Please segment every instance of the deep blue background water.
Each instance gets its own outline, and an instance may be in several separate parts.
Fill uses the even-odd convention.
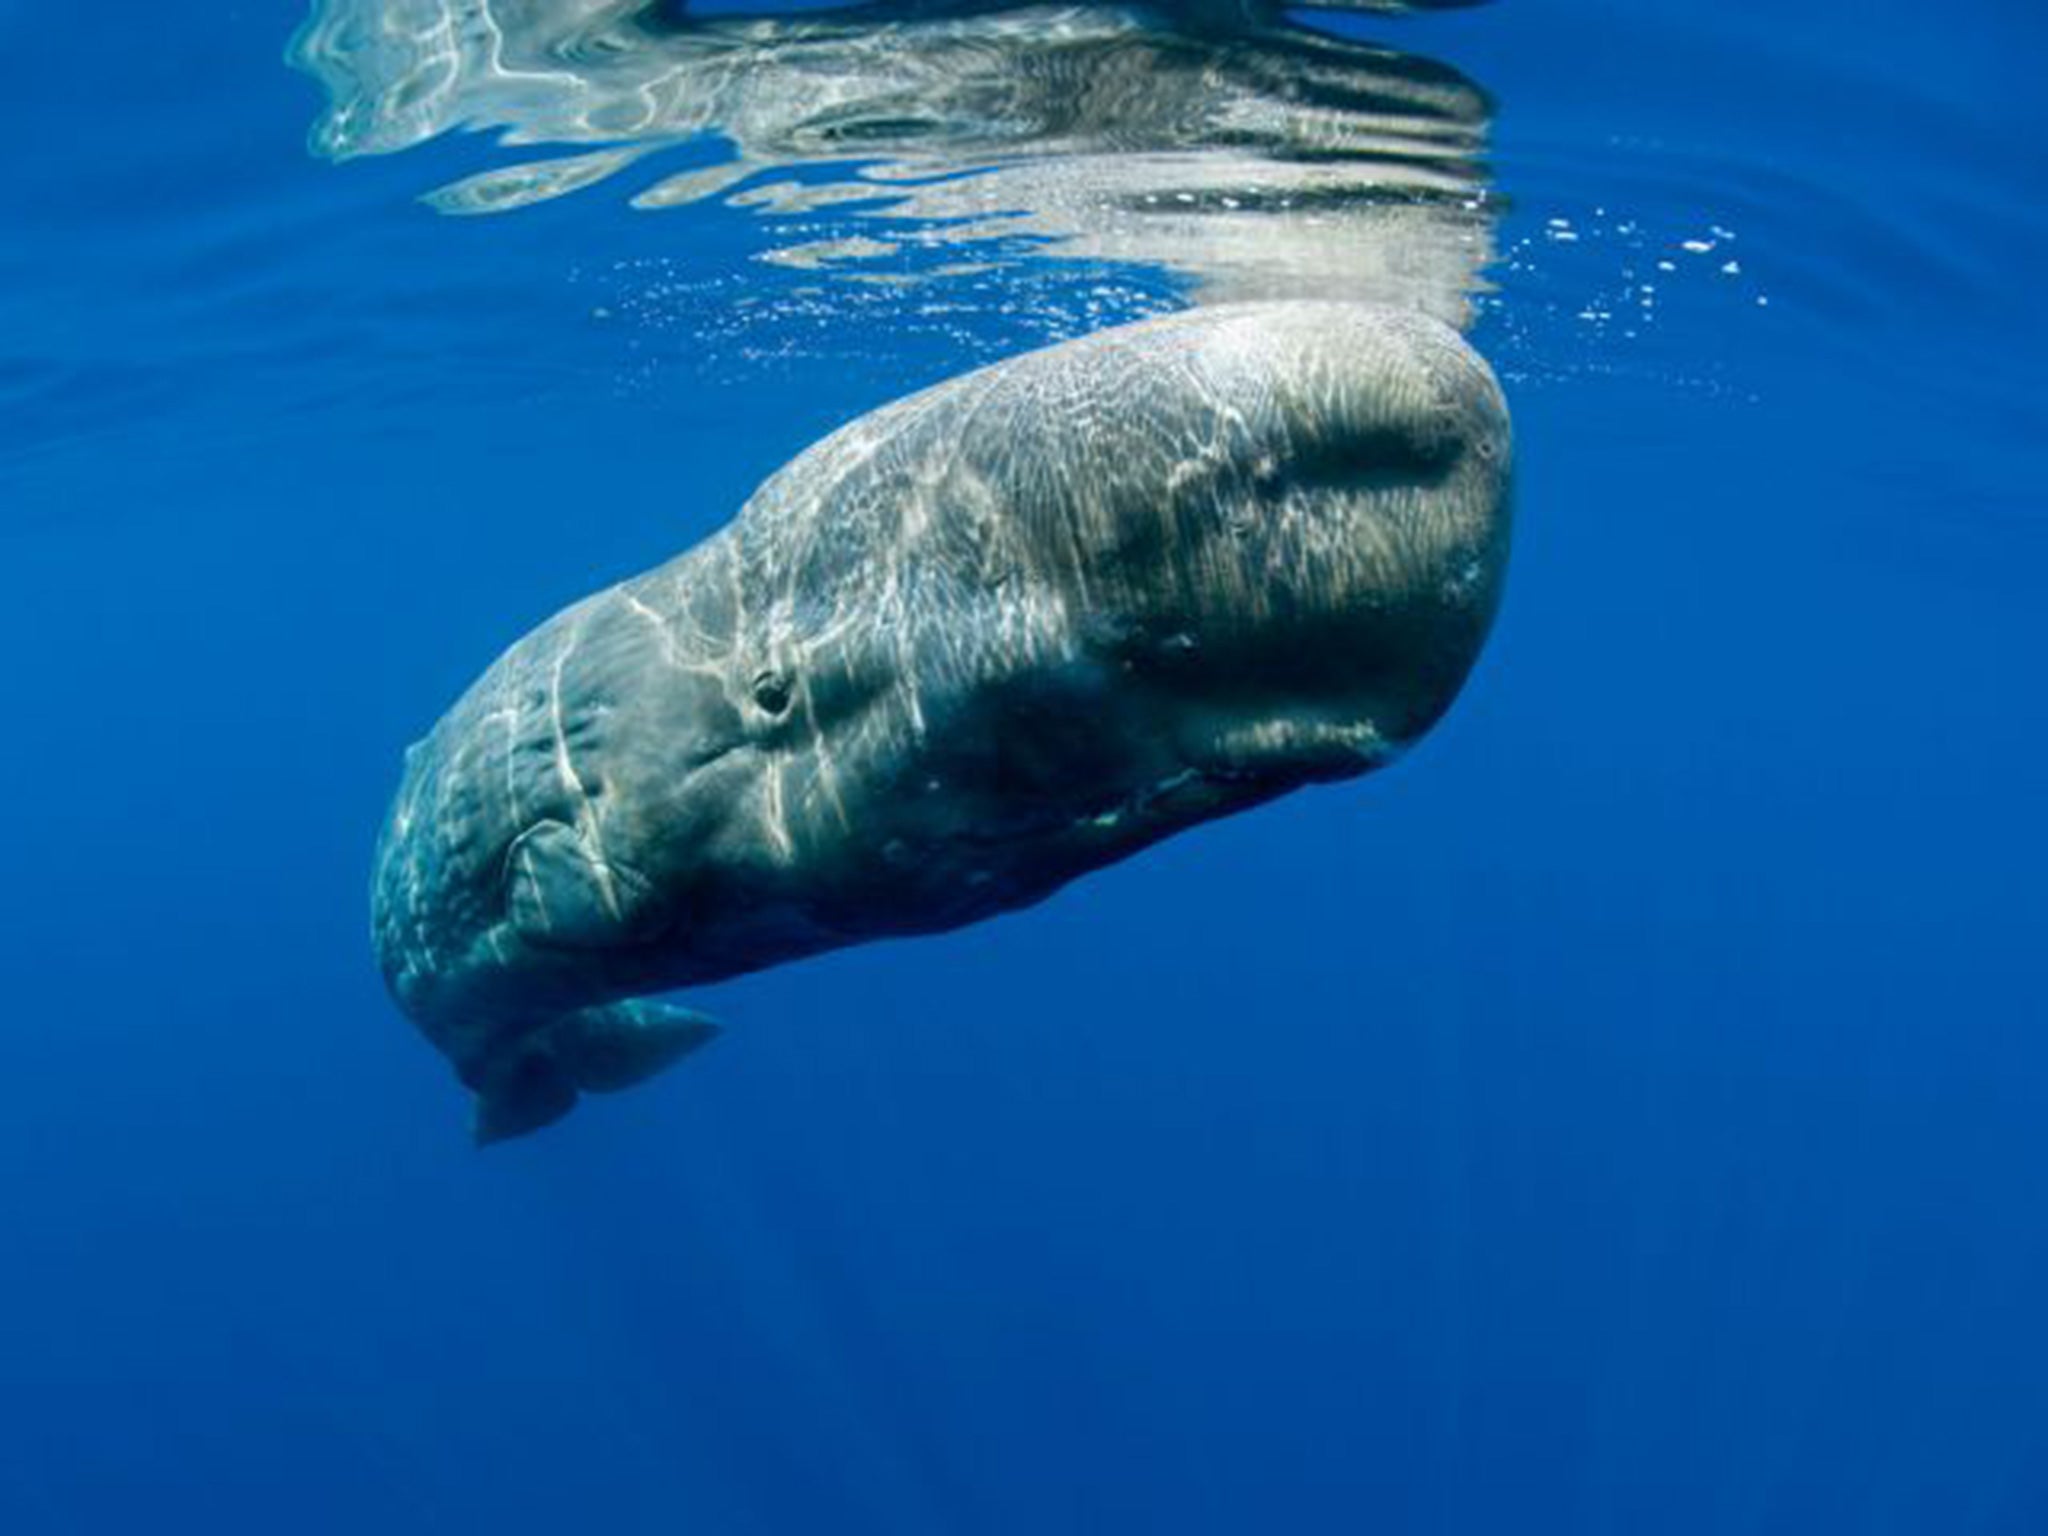
[[[296,14],[280,5],[0,13],[10,124],[0,239],[0,651],[8,660],[0,937],[0,1531],[258,1531],[2027,1533],[2048,1530],[2048,1011],[2042,999],[2048,412],[2042,357],[2048,127],[2036,78],[2048,21],[2024,4],[1515,3],[1363,27],[1461,66],[1497,94],[1506,258],[1476,337],[1509,381],[1523,473],[1510,603],[1471,691],[1435,738],[1397,771],[1205,829],[998,924],[789,967],[705,995],[731,1036],[660,1082],[488,1156],[468,1150],[455,1086],[383,999],[365,947],[365,862],[400,751],[500,645],[557,605],[709,532],[769,469],[848,415],[1063,326],[1059,279],[1011,312],[938,327],[884,298],[849,320],[749,260],[759,233],[742,214],[639,215],[597,192],[499,220],[438,219],[412,197],[492,158],[474,138],[337,169],[303,153],[316,95],[277,61]]]

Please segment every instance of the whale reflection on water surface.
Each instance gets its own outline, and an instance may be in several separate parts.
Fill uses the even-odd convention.
[[[427,194],[447,214],[501,213],[619,179],[637,207],[655,211],[714,199],[767,216],[773,262],[865,277],[906,278],[1046,256],[1159,266],[1182,280],[1197,303],[1267,298],[1346,298],[1423,311],[1462,326],[1490,251],[1494,211],[1482,158],[1490,111],[1486,94],[1452,68],[1415,55],[1326,34],[1226,0],[1158,7],[1097,4],[1036,5],[893,4],[779,15],[707,15],[649,0],[318,0],[289,56],[324,85],[329,100],[310,137],[315,153],[337,160],[402,150],[455,130],[494,131],[505,145],[556,151],[484,171]]]

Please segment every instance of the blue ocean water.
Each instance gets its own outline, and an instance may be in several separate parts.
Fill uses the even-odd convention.
[[[0,197],[0,646],[10,661],[0,1043],[0,1530],[806,1532],[2028,1533],[2048,1530],[2048,1009],[2043,1000],[2048,509],[2047,112],[2037,78],[2048,18],[2018,0],[1727,7],[1696,0],[1511,0],[1426,14],[1311,17],[1455,70],[1490,106],[1484,202],[1497,223],[1471,334],[1506,382],[1517,430],[1519,525],[1506,609],[1466,696],[1399,768],[1197,830],[999,922],[775,969],[692,998],[733,1026],[716,1048],[535,1138],[475,1153],[455,1082],[385,999],[365,942],[367,859],[403,750],[497,650],[556,607],[709,534],[766,474],[842,420],[977,363],[1184,300],[1183,279],[1143,260],[1023,258],[935,284],[858,283],[771,259],[773,211],[712,201],[650,213],[626,195],[715,155],[690,140],[641,175],[484,217],[447,217],[420,197],[531,155],[469,131],[335,164],[307,150],[323,91],[282,56],[304,16],[288,5],[0,13],[13,147]]]

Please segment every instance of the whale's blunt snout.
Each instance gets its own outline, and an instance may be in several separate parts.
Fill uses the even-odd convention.
[[[1378,601],[1407,600],[1478,620],[1482,634],[1497,604],[1507,556],[1511,509],[1512,451],[1508,412],[1497,380],[1485,361],[1454,329],[1424,315],[1377,315],[1369,310],[1322,329],[1321,353],[1334,372],[1321,448],[1331,472],[1353,496],[1346,523],[1360,575]]]
[[[1220,471],[1192,493],[1217,504],[1196,512],[1206,532],[1187,560],[1199,621],[1191,631],[1210,657],[1201,680],[1212,702],[1228,702],[1254,722],[1231,738],[1288,744],[1273,751],[1288,767],[1326,776],[1348,761],[1328,743],[1359,742],[1358,757],[1383,762],[1427,730],[1447,709],[1476,661],[1498,605],[1509,544],[1511,453],[1506,405],[1491,370],[1455,330],[1424,316],[1335,302],[1231,307],[1201,315],[1204,377]]]
[[[1337,301],[1236,305],[1192,313],[1185,322],[1199,339],[1202,405],[1212,422],[1204,452],[1226,466],[1216,487],[1238,534],[1251,535],[1250,521],[1285,522],[1312,506],[1314,527],[1287,530],[1309,536],[1302,559],[1349,548],[1358,581],[1379,599],[1477,559],[1485,569],[1464,575],[1497,578],[1504,558],[1510,498],[1511,438],[1506,404],[1491,368],[1455,329],[1426,315]]]
[[[1510,441],[1507,410],[1497,380],[1483,358],[1453,328],[1425,315],[1379,311],[1352,305],[1298,306],[1310,312],[1275,330],[1277,345],[1293,350],[1295,361],[1274,371],[1289,397],[1285,413],[1304,448],[1350,470],[1360,488],[1413,486],[1430,500],[1437,515],[1458,514],[1483,531],[1504,513]]]

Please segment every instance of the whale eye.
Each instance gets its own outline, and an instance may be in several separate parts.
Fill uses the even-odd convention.
[[[751,684],[752,697],[758,708],[771,715],[780,715],[788,709],[791,701],[791,687],[787,676],[772,670],[764,670],[756,675]]]

